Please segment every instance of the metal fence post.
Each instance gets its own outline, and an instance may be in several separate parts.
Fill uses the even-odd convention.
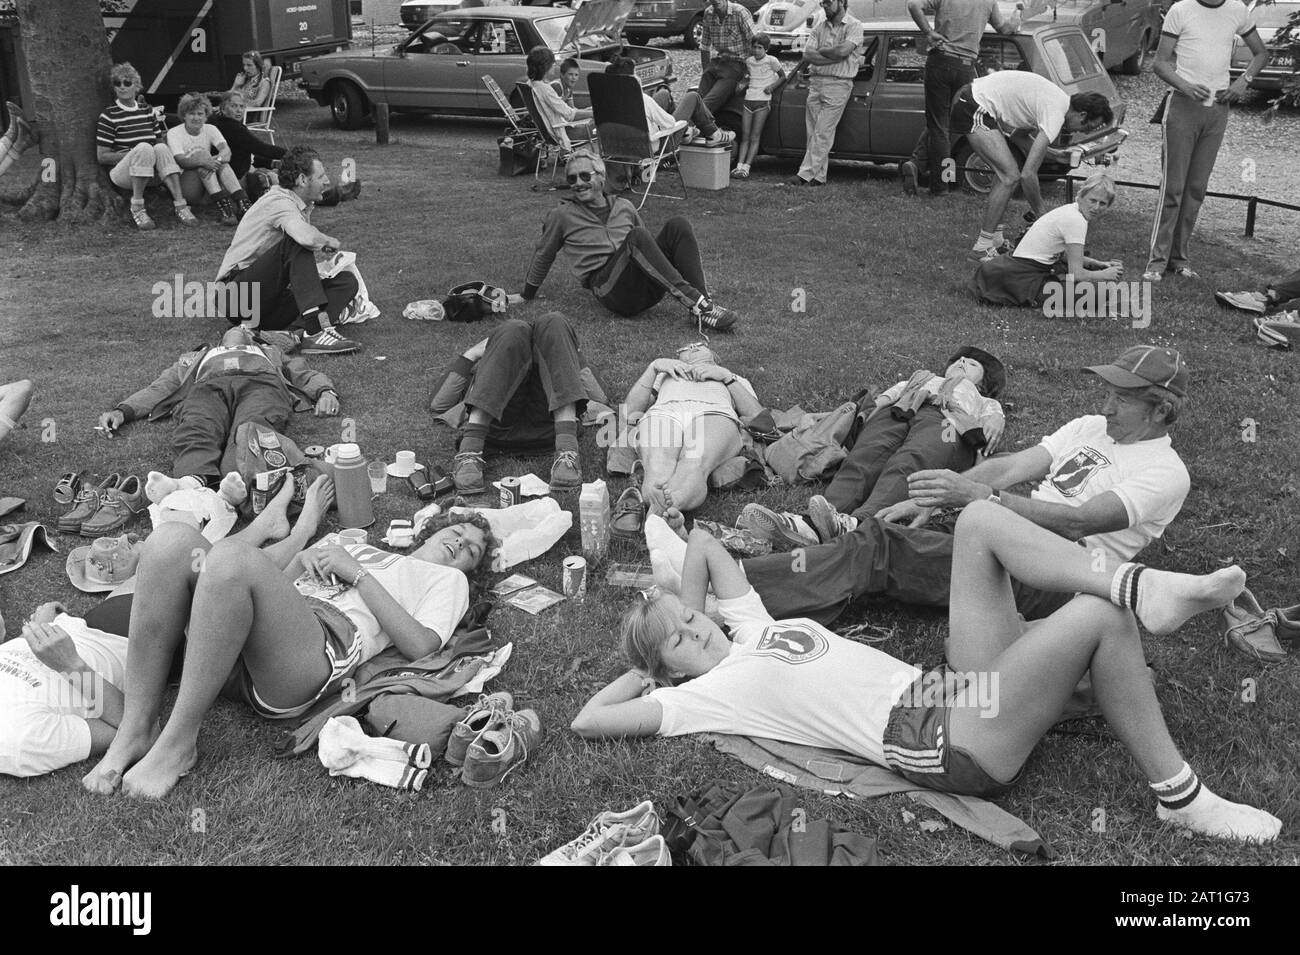
[[[1245,237],[1252,238],[1254,236],[1257,201],[1256,197],[1252,197],[1248,200],[1246,218]]]

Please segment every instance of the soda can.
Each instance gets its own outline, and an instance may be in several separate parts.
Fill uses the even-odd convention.
[[[521,502],[521,480],[517,477],[505,477],[500,480],[500,507],[504,509]]]
[[[571,556],[565,558],[563,562],[563,593],[568,598],[580,601],[584,599],[586,591],[587,563],[582,556]]]
[[[323,460],[325,455],[325,447],[318,445],[312,445],[303,449],[303,453],[306,458],[316,460]]]

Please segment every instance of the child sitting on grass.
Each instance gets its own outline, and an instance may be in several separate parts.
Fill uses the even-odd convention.
[[[770,112],[771,94],[787,77],[778,59],[769,53],[770,39],[765,33],[754,33],[751,55],[744,60],[749,74],[743,105],[741,142],[737,150],[738,163],[731,173],[733,178],[749,179],[751,165],[758,152],[765,123]]]

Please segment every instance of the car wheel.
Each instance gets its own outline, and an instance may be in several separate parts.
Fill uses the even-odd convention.
[[[684,36],[684,46],[688,49],[694,50],[699,48],[702,38],[703,29],[702,13],[696,15],[692,20],[688,26]]]
[[[364,120],[366,112],[366,103],[363,94],[352,82],[338,81],[331,86],[330,107],[334,124],[343,130],[354,130],[360,128]]]
[[[974,151],[969,142],[963,141],[952,157],[959,170],[960,182],[964,190],[986,196],[990,192],[996,175],[991,167]]]
[[[1122,61],[1118,71],[1124,75],[1134,76],[1141,73],[1149,50],[1151,38],[1150,33],[1144,31],[1142,35],[1138,46],[1131,56]]]

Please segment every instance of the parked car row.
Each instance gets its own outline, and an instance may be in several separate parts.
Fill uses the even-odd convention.
[[[350,129],[358,127],[374,104],[385,103],[392,109],[466,115],[501,115],[481,78],[489,74],[507,91],[525,76],[525,52],[541,42],[563,57],[578,53],[584,76],[574,97],[579,106],[589,104],[584,74],[600,70],[619,50],[637,60],[637,74],[648,93],[672,81],[670,62],[662,49],[623,45],[619,34],[632,10],[631,0],[595,0],[574,11],[561,8],[499,6],[452,10],[437,14],[392,49],[331,54],[305,62],[303,85],[318,103],[331,107],[335,124]],[[866,54],[832,148],[831,158],[893,164],[909,156],[925,124],[922,73],[927,53],[926,40],[910,19],[868,22],[865,34]],[[1086,134],[1066,135],[1051,147],[1040,169],[1044,178],[1056,178],[1085,163],[1107,163],[1128,134],[1122,128],[1126,110],[1092,43],[1076,24],[1034,17],[1012,35],[1000,35],[989,29],[981,44],[980,71],[1025,70],[1047,77],[1068,93],[1097,92],[1109,98],[1115,113],[1114,125]],[[760,149],[766,155],[798,157],[806,148],[805,108],[809,80],[797,70],[774,94]],[[953,145],[955,162],[966,168],[964,185],[985,192],[991,184],[990,173],[961,137]],[[742,125],[740,96],[719,112],[719,123],[739,132]],[[1014,136],[1012,150],[1026,155],[1032,136]]]

